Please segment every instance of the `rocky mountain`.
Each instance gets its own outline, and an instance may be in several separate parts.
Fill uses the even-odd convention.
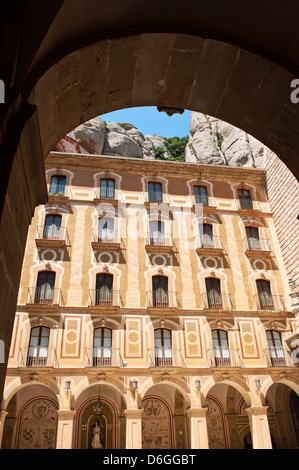
[[[158,153],[163,154],[164,158],[171,158],[171,155],[164,143],[164,139],[157,135],[144,135],[135,127],[131,123],[105,122],[97,117],[77,127],[72,133],[75,139],[83,149],[92,154],[131,157],[139,157],[149,159],[155,159]]]
[[[260,142],[245,132],[231,125],[216,118],[199,113],[193,112],[191,116],[189,137],[185,150],[185,162],[197,162],[202,164],[225,165],[260,168],[264,166],[264,152],[265,146]],[[144,135],[130,123],[106,122],[97,117],[73,129],[73,138],[81,153],[153,159],[176,159],[168,144],[167,140],[158,135]]]
[[[199,113],[193,112],[191,116],[189,139],[186,149],[186,162],[196,162],[205,164],[224,165],[248,167],[255,167],[259,168],[263,167],[264,144],[263,144],[245,132],[227,123],[216,118]]]

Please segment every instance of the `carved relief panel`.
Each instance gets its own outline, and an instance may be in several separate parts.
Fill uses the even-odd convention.
[[[207,400],[207,424],[209,443],[209,449],[226,449],[225,432],[223,417],[223,413],[220,406],[217,402],[212,399],[208,397]]]
[[[56,407],[49,399],[36,399],[26,406],[22,414],[19,431],[19,438],[18,449],[56,449],[57,417]]]
[[[142,420],[142,449],[172,449],[171,440],[171,427],[169,411],[164,403],[157,399],[146,399],[143,404],[144,408]]]

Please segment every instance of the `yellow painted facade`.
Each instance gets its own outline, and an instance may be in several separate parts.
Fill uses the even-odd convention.
[[[146,449],[227,448],[298,448],[298,359],[289,339],[296,333],[296,320],[292,311],[289,287],[267,197],[265,171],[261,170],[112,157],[53,153],[46,160],[49,203],[37,208],[29,230],[18,297],[18,303],[9,360],[1,419],[2,448],[142,448]],[[45,430],[52,419],[49,433],[37,432],[37,415],[41,419]],[[52,190],[53,177],[64,181],[62,191]]]

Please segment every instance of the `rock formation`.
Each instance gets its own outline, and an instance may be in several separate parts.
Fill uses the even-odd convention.
[[[186,162],[197,162],[202,164],[225,165],[263,168],[264,145],[245,132],[231,125],[216,118],[199,113],[193,112],[191,116],[189,139],[186,149]],[[167,159],[173,158],[165,145],[163,137],[156,135],[144,135],[133,125],[129,123],[105,122],[97,117],[76,128],[73,132],[74,137],[83,152],[92,154],[143,158],[148,159],[163,158]]]
[[[264,145],[245,132],[231,125],[216,118],[199,113],[193,112],[191,116],[189,140],[186,149],[186,162],[196,162],[204,164],[214,164],[219,165],[223,164],[232,166],[253,167],[263,167],[263,163]]]

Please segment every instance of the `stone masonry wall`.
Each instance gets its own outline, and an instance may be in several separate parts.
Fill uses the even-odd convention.
[[[265,164],[267,172],[267,186],[268,196],[279,241],[288,277],[292,277],[296,287],[299,287],[299,222],[298,218],[299,212],[299,184],[297,180],[283,162],[275,154],[267,148],[265,156]]]

